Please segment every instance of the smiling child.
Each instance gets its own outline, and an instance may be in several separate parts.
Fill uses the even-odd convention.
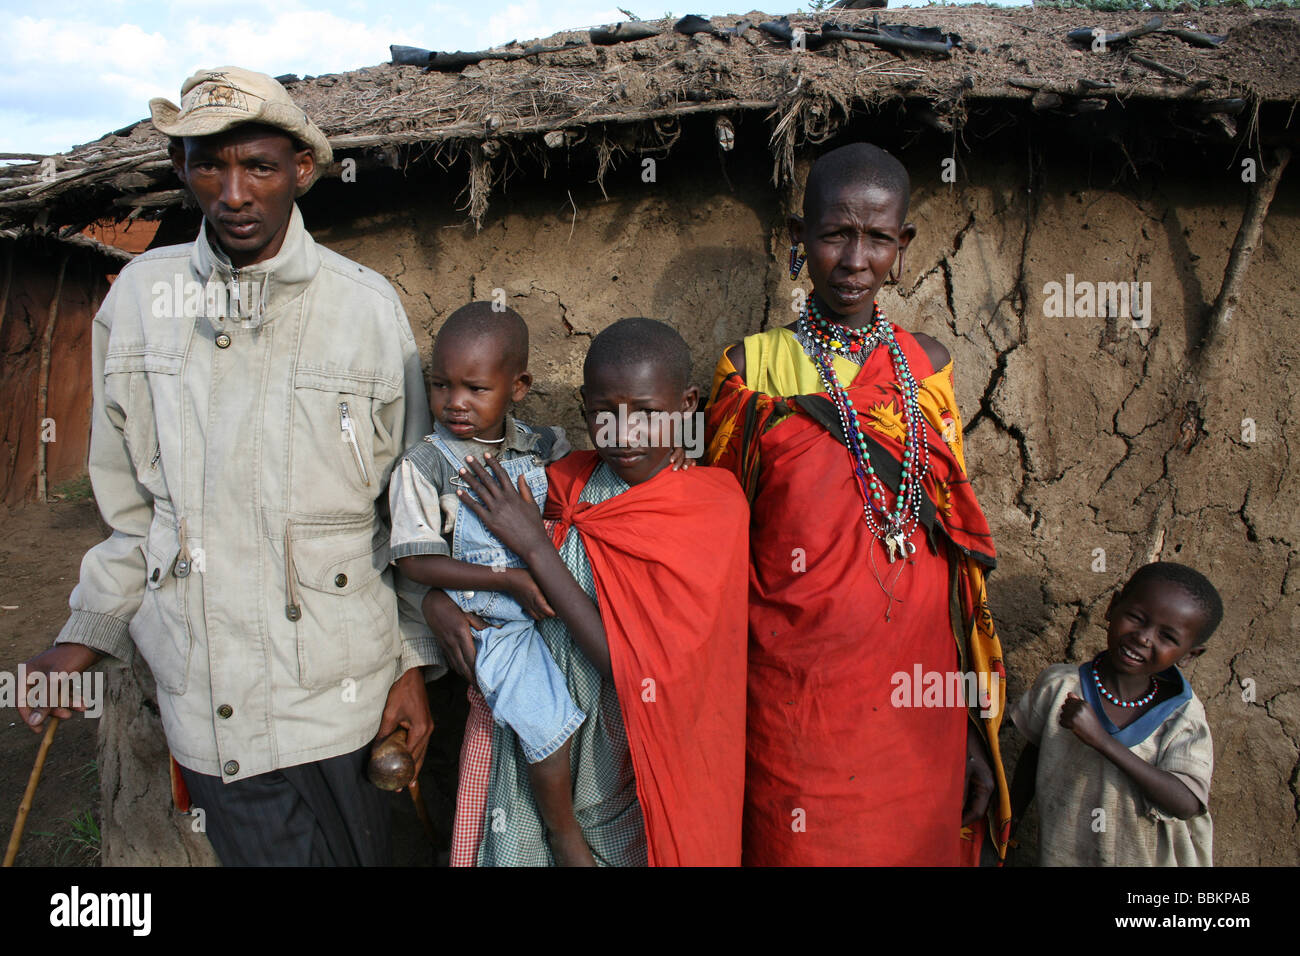
[[[1222,601],[1212,584],[1201,573],[1177,563],[1157,562],[1140,568],[1110,603],[1107,612],[1107,649],[1082,666],[1065,663],[1046,668],[1009,714],[1029,740],[1016,767],[1012,791],[1015,822],[1037,794],[1041,818],[1039,840],[1041,865],[1209,866],[1212,862],[1212,826],[1208,804],[1214,752],[1204,708],[1177,667],[1200,655],[1222,617]]]

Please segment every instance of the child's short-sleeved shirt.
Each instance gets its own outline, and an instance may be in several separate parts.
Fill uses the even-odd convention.
[[[391,525],[390,560],[417,555],[450,555],[452,534],[460,505],[456,490],[465,486],[456,469],[441,452],[414,454],[418,446],[406,452],[392,472],[389,489]],[[532,456],[542,467],[567,455],[571,448],[562,428],[555,426],[532,429],[507,416],[504,425],[505,442],[491,444],[457,438],[439,422],[435,422],[435,433],[461,460],[470,455],[480,460],[486,451],[503,460]],[[426,447],[432,449],[430,436],[425,438]]]
[[[1212,866],[1212,825],[1208,803],[1213,764],[1212,742],[1204,708],[1176,667],[1163,672],[1160,677],[1177,683],[1178,694],[1159,703],[1123,729],[1117,729],[1105,713],[1091,678],[1090,665],[1058,664],[1045,669],[1009,713],[1017,728],[1040,749],[1035,788],[1040,817],[1039,845],[1041,866]],[[1126,773],[1059,723],[1060,711],[1070,692],[1084,699],[1114,738],[1151,765],[1175,775],[1199,800],[1202,812],[1183,821],[1154,806]]]

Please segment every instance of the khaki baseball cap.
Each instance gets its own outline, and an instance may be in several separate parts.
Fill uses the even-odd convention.
[[[258,123],[281,129],[311,149],[315,160],[317,179],[332,161],[332,150],[325,135],[292,100],[282,85],[270,76],[233,66],[200,70],[186,80],[181,90],[181,107],[164,98],[150,99],[151,121],[159,131],[171,137],[199,137],[215,134],[245,123]]]

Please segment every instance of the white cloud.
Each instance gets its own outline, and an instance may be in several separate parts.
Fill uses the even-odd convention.
[[[415,44],[416,39],[426,31],[418,24],[404,28],[395,27],[385,18],[373,24],[346,19],[324,11],[276,12],[269,20],[233,19],[214,25],[195,18],[187,21],[181,30],[179,43],[188,66],[239,65],[276,75],[289,72],[301,75],[340,72],[387,61],[389,43]]]
[[[616,4],[623,3],[646,18],[660,17],[668,1],[652,7],[637,0],[589,0],[557,5],[539,0],[398,0],[382,5],[354,0],[281,0],[272,8],[262,0],[225,0],[217,7],[208,0],[99,0],[96,4],[43,0],[35,12],[6,21],[7,48],[0,67],[0,152],[59,152],[145,117],[149,98],[159,95],[177,101],[182,81],[199,67],[235,64],[277,75],[284,73],[303,75],[341,72],[387,61],[390,43],[450,51],[485,49],[514,39],[525,43],[561,31],[624,19]],[[691,7],[697,12],[721,12],[724,3],[704,1]]]
[[[585,3],[567,4],[557,10],[552,5],[533,0],[509,3],[505,9],[491,15],[478,33],[478,46],[482,48],[506,43],[513,39],[523,42],[543,38],[563,30],[583,29],[595,25],[615,22],[626,19],[614,5],[605,3]]]

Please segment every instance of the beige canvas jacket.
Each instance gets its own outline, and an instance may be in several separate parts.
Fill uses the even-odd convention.
[[[417,607],[424,589],[403,582],[396,590],[388,559],[389,532],[382,514],[387,477],[404,450],[430,430],[430,418],[416,345],[400,300],[382,276],[313,243],[295,206],[283,247],[274,258],[236,273],[202,231],[194,244],[147,251],[123,269],[93,322],[93,411],[89,469],[98,506],[114,533],[86,554],[59,642],[79,642],[123,661],[138,647],[156,678],[160,711],[171,751],[183,766],[230,780],[354,751],[374,737],[391,683],[413,665],[445,668]]]

